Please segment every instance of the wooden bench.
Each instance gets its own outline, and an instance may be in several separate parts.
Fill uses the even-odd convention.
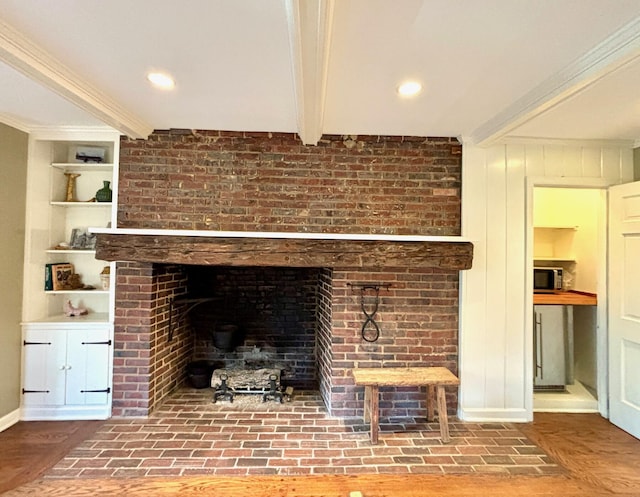
[[[444,443],[450,442],[444,386],[459,385],[459,379],[445,367],[411,367],[409,368],[361,368],[352,370],[356,385],[365,385],[364,414],[364,420],[370,424],[371,443],[378,444],[379,418],[379,386],[427,386],[427,421],[434,421],[436,398],[441,437]]]

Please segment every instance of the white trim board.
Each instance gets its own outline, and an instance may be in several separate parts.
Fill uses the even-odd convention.
[[[0,418],[0,433],[7,429],[14,425],[20,421],[20,410],[19,408],[1,417]]]
[[[510,409],[488,408],[460,408],[458,412],[459,419],[466,422],[488,422],[492,423],[497,422],[511,422],[524,423],[533,421],[532,413],[530,413],[525,409]]]
[[[369,241],[427,242],[465,243],[472,240],[459,236],[401,235],[371,234],[320,233],[292,232],[223,231],[203,230],[185,230],[151,229],[103,228],[90,228],[90,232],[98,234],[119,235],[164,236],[178,236],[220,238],[253,238],[278,239],[338,240]]]

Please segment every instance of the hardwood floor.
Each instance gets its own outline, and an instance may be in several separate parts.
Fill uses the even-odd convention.
[[[57,422],[21,422],[0,433],[0,494],[18,486],[38,478],[74,447],[93,434],[103,422],[97,421],[61,421]]]
[[[571,497],[640,496],[640,441],[618,429],[596,414],[559,414],[537,413],[533,424],[517,425],[526,435],[560,463],[567,470],[556,475],[525,477],[518,476],[460,475],[435,476],[425,475],[375,475],[285,476],[145,478],[99,479],[59,479],[41,478],[42,474],[83,438],[90,435],[98,426],[98,422],[21,423],[0,434],[0,492],[17,487],[7,492],[7,496],[37,495],[42,496],[98,496],[102,495],[153,496],[213,496],[236,497],[250,495],[254,497],[306,496],[311,497],[349,497],[351,492],[360,491],[364,497],[407,497],[430,495],[445,497],[489,496],[494,497]]]

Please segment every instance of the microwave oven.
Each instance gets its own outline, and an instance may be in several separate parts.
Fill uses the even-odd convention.
[[[559,267],[534,267],[534,291],[539,292],[561,290],[563,285],[563,268]]]

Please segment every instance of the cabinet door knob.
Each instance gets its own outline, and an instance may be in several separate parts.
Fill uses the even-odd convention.
[[[62,370],[66,370],[66,366],[65,365],[61,365],[59,369]]]

